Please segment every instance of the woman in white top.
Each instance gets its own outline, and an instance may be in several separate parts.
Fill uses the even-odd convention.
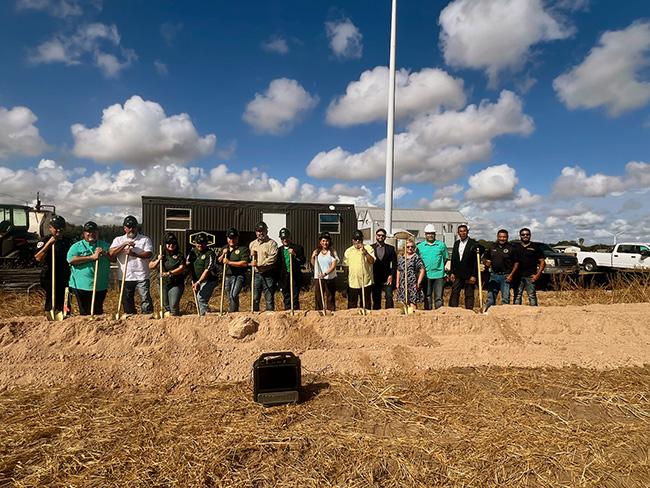
[[[336,267],[340,260],[336,252],[331,246],[331,238],[329,232],[322,232],[319,237],[319,245],[318,249],[314,250],[311,256],[311,263],[314,270],[315,304],[317,310],[323,310],[324,304],[327,310],[334,311],[336,306],[335,303],[335,296],[336,286],[335,279],[337,274]],[[321,293],[321,292],[325,295],[325,300]]]

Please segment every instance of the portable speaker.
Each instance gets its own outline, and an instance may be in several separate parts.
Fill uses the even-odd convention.
[[[301,383],[301,366],[300,359],[291,352],[269,352],[261,355],[253,364],[254,401],[267,406],[298,402]]]

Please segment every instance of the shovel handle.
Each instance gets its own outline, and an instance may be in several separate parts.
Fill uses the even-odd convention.
[[[483,310],[483,306],[482,283],[482,275],[480,267],[481,267],[480,256],[480,250],[477,246],[476,250],[477,266],[477,277],[479,292],[479,303],[481,311]]]
[[[99,260],[96,260],[95,263],[94,269],[93,286],[91,304],[91,316],[94,316],[95,304],[96,292],[98,269]]]
[[[123,270],[122,271],[122,275],[123,273],[118,303],[118,308],[116,316],[119,319],[122,306],[123,294],[125,286],[127,268],[128,266],[129,255],[127,252],[126,256]]]

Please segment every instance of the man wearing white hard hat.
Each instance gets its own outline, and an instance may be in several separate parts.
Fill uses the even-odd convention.
[[[436,231],[433,224],[427,224],[424,230],[425,234],[425,241],[421,242],[417,245],[417,251],[425,264],[426,274],[424,290],[425,306],[425,310],[432,310],[432,305],[437,309],[443,305],[443,295],[445,271],[445,264],[449,257],[448,251],[446,246],[442,241],[436,240]]]

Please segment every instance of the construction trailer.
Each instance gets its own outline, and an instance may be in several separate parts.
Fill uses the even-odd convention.
[[[293,242],[303,245],[307,256],[316,247],[319,234],[324,231],[330,232],[333,247],[342,254],[343,250],[350,246],[352,235],[357,228],[357,220],[354,205],[346,204],[246,201],[142,196],[142,231],[152,238],[155,250],[160,245],[166,233],[176,234],[183,251],[187,253],[190,236],[200,231],[205,231],[215,236],[215,246],[226,245],[226,232],[229,227],[236,227],[240,232],[240,245],[248,245],[255,237],[254,227],[259,221],[263,221],[269,226],[269,236],[279,243],[279,230],[285,226],[291,231]]]
[[[457,237],[457,229],[460,224],[467,224],[467,219],[460,211],[437,211],[422,209],[393,209],[392,217],[393,231],[407,231],[418,242],[424,240],[424,229],[427,224],[433,224],[436,230],[436,238],[444,242],[448,248],[452,248]],[[374,236],[377,229],[384,227],[384,209],[377,207],[357,207],[358,229],[364,233],[364,239],[368,242],[374,241]]]

